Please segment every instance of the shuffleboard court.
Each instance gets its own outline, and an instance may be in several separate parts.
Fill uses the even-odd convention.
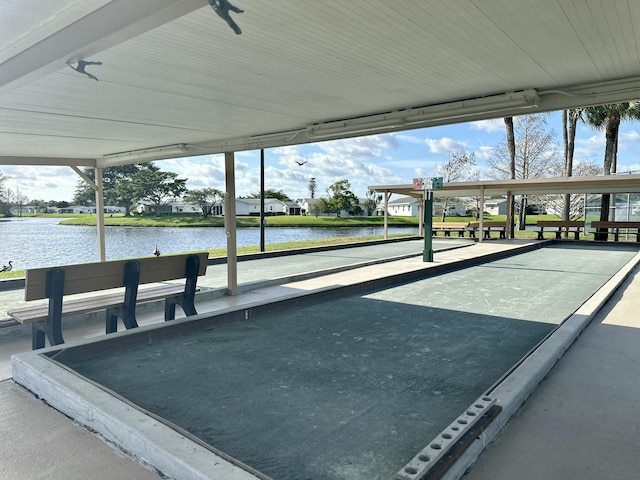
[[[180,427],[204,442],[273,479],[341,480],[346,479],[390,479],[474,400],[480,396],[638,253],[638,246],[592,245],[566,242],[406,283],[394,283],[378,289],[342,294],[339,290],[321,299],[299,299],[265,308],[247,318],[220,319],[201,329],[116,349],[111,353],[75,355],[72,346],[55,355],[56,361],[147,411]]]

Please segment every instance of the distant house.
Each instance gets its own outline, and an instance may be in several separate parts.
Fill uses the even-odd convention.
[[[314,205],[320,200],[316,198],[302,198],[295,201],[300,207],[300,211],[302,215],[328,215],[328,212],[315,212]]]
[[[507,211],[507,199],[495,199],[493,200],[486,200],[484,203],[484,211],[491,215],[506,215]]]
[[[158,214],[188,213],[193,214],[197,214],[202,212],[201,208],[195,204],[188,204],[181,202],[169,202],[171,203],[161,204],[158,208]],[[149,202],[139,202],[134,209],[138,214],[149,213],[156,213],[156,205]]]
[[[388,214],[395,216],[419,216],[419,199],[412,197],[403,197],[398,199],[394,200],[388,202]],[[383,212],[384,212],[384,204],[382,204],[377,208]]]
[[[240,216],[245,215],[251,215],[260,216],[260,206],[261,202],[260,199],[255,199],[236,199],[236,215]],[[283,215],[285,214],[283,202],[277,199],[271,198],[264,198],[264,215]]]
[[[12,207],[10,210],[11,214],[16,215],[31,213],[38,213],[38,208],[37,206],[29,205],[24,205],[22,206],[16,207]]]
[[[301,207],[298,203],[291,201],[287,201],[283,203],[284,213],[287,215],[301,215],[302,208]]]
[[[58,208],[56,213],[65,214],[96,214],[96,208],[92,206],[68,206],[70,207]]]

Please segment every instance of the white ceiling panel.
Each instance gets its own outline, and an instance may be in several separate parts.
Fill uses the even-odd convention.
[[[243,32],[237,36],[204,0],[58,0],[6,0],[0,4],[0,88],[0,163],[15,162],[15,157],[39,157],[94,158],[103,166],[115,162],[110,154],[151,149],[167,145],[184,145],[189,154],[242,150],[488,118],[640,98],[640,42],[636,27],[640,18],[640,2],[620,0],[494,0],[404,0],[393,2],[378,0],[304,0],[232,0],[244,13],[230,13]],[[502,102],[505,95],[526,90],[536,92],[536,100],[520,106]],[[102,63],[85,67],[98,81],[70,68],[79,59]],[[465,108],[481,99],[486,108]],[[80,32],[79,38],[67,36],[69,32]]]

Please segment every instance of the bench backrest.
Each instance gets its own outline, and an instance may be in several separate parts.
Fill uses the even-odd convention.
[[[537,226],[542,227],[548,227],[571,228],[577,228],[584,227],[584,221],[573,221],[551,220],[537,220]]]
[[[506,221],[485,221],[484,220],[483,225],[484,228],[493,227],[506,228]],[[480,225],[480,222],[472,222],[468,225],[473,228],[477,229]]]
[[[465,228],[470,224],[467,222],[432,222],[432,226],[436,228]]]
[[[186,261],[191,254],[199,257],[199,265],[198,276],[205,275],[208,261],[208,252],[198,252],[190,254],[170,255],[155,257],[143,257],[134,259],[99,262],[33,269],[27,270],[26,274],[25,297],[26,301],[48,298],[46,290],[47,280],[47,272],[54,269],[64,270],[64,294],[67,295],[123,287],[125,265],[132,260],[138,262],[140,266],[140,275],[139,284],[159,282],[184,278]]]
[[[594,228],[640,228],[640,222],[636,221],[593,221],[590,225]]]

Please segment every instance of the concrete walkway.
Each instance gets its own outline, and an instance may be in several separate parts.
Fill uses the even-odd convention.
[[[637,379],[640,373],[640,354],[637,346],[640,339],[639,323],[632,314],[640,308],[640,275],[635,271],[627,281],[623,290],[619,291],[526,404],[518,417],[513,420],[497,443],[484,454],[465,479],[566,479],[639,478],[640,423],[634,410],[640,395]],[[0,478],[87,479],[163,478],[156,473],[148,471],[99,438],[42,403],[10,380],[0,381],[0,403],[3,407],[3,416],[0,422],[0,437],[13,440],[10,447],[0,449]],[[350,271],[259,288],[231,297],[213,299],[197,306],[206,312],[296,294],[308,290],[424,268],[420,258],[413,258],[375,264]],[[514,243],[493,241],[436,255],[436,263],[455,261],[514,247]],[[30,337],[0,341],[0,376],[8,378],[9,354],[30,349]],[[64,332],[71,341],[102,334],[103,323],[79,326]],[[158,321],[141,317],[141,323]]]

